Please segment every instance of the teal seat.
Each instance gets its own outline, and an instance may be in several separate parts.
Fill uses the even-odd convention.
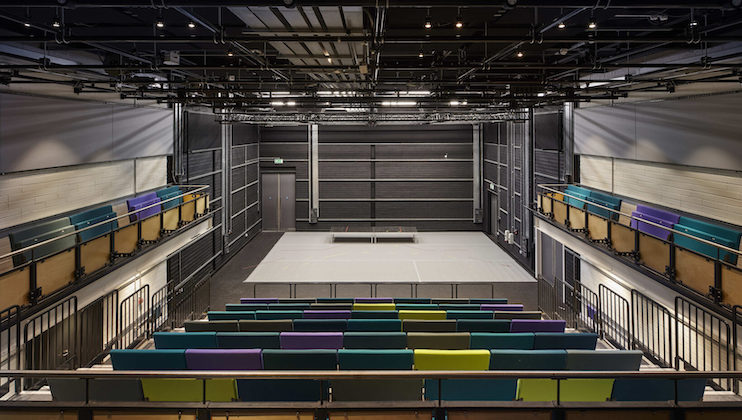
[[[209,311],[207,314],[209,321],[224,320],[255,320],[255,312],[251,311]]]
[[[385,332],[400,332],[402,328],[402,321],[398,319],[349,319],[347,326],[347,331],[362,331]]]
[[[292,311],[276,310],[258,310],[255,314],[255,320],[282,320],[303,319],[303,311],[299,310]]]
[[[343,346],[347,349],[404,349],[407,345],[407,334],[397,330],[397,332],[345,332],[343,340]]]
[[[154,337],[155,347],[158,349],[188,349],[211,348],[217,348],[216,332],[155,332]]]
[[[705,240],[734,249],[739,249],[742,236],[741,232],[721,226],[686,217],[680,217],[678,223],[674,225],[674,229]],[[706,244],[689,237],[683,235],[675,234],[673,238],[675,244],[709,257],[725,261],[733,265],[737,265],[737,258],[736,254],[721,250],[709,244]]]
[[[280,349],[279,332],[219,332],[216,337],[218,348],[233,349]]]
[[[354,298],[316,298],[316,302],[319,303],[354,303]]]
[[[534,333],[534,349],[538,350],[545,349],[572,349],[595,350],[597,339],[597,334],[591,333]]]
[[[118,227],[117,216],[110,205],[108,205],[74,214],[69,217],[70,223],[75,226],[75,230],[80,230],[111,219],[111,222],[83,231],[78,234],[80,241],[88,241],[106,234]]]
[[[429,298],[394,298],[394,303],[397,304],[429,304],[431,303],[431,299]]]
[[[268,306],[268,310],[275,311],[299,311],[308,310],[311,308],[311,304],[307,303],[269,303]]]
[[[505,298],[473,298],[469,300],[470,305],[471,304],[475,304],[479,305],[484,304],[507,304],[509,299]]]
[[[422,380],[386,379],[368,379],[366,380],[340,380],[332,381],[333,391],[333,400],[338,401],[420,401],[422,394]],[[412,350],[344,350],[340,349],[338,353],[338,364],[340,370],[411,370],[414,362],[414,355]]]
[[[525,350],[532,350],[534,347],[534,333],[480,333],[474,332],[470,334],[470,349],[502,349]]]
[[[74,231],[74,226],[70,224],[69,218],[65,217],[45,222],[36,224],[30,227],[10,232],[8,236],[11,244],[11,249],[15,251]],[[41,258],[52,255],[75,246],[76,240],[74,234],[35,248],[31,251],[27,251],[13,256],[13,265],[18,266],[35,259]]]
[[[447,319],[493,319],[493,312],[489,311],[471,310],[447,310]]]
[[[476,304],[469,303],[467,304],[439,304],[439,310],[454,311],[479,311],[481,304]]]
[[[641,364],[643,353],[639,350],[567,350],[567,370],[593,371],[607,370],[608,366],[612,371],[638,371]]]
[[[567,351],[563,350],[491,350],[490,370],[542,370],[546,371],[557,370],[565,370],[567,367]]]
[[[347,330],[348,324],[348,320],[344,319],[295,319],[293,325],[295,332],[343,332]]]
[[[585,207],[585,202],[577,199],[577,198],[587,201],[590,196],[592,191],[588,189],[573,185],[569,185],[565,190],[565,195],[567,194],[578,198],[567,197],[565,196],[565,201],[568,204],[581,209]]]
[[[610,209],[618,211],[620,208],[622,200],[614,196],[597,191],[591,191],[588,201]],[[618,213],[607,210],[596,206],[592,204],[588,204],[586,209],[590,212],[607,219],[618,220]]]
[[[239,399],[243,401],[318,401],[328,396],[329,388],[327,382],[322,388],[319,380],[285,379],[238,379],[237,384]],[[281,350],[267,349],[262,352],[264,370],[337,370],[337,350]]]
[[[480,319],[459,319],[457,322],[457,331],[462,332],[479,332],[502,333],[506,333],[510,331],[511,320]]]
[[[351,311],[351,319],[398,319],[398,311]]]
[[[177,197],[183,194],[180,189],[176,186],[172,186],[156,191],[156,194],[160,199],[163,203],[162,204],[163,210],[167,210],[176,207],[181,204],[183,201],[182,197],[173,200],[167,201],[166,200]]]
[[[439,310],[439,305],[435,304],[395,304],[395,308],[397,311],[402,310]]]
[[[252,311],[252,312],[260,310],[268,310],[268,305],[264,303],[257,303],[255,304],[225,304],[226,311]]]
[[[185,349],[176,350],[174,349],[163,350],[121,349],[114,349],[109,352],[114,370],[186,370]]]

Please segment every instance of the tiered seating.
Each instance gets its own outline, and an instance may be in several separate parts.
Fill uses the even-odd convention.
[[[742,231],[688,217],[669,211],[640,204],[630,203],[608,194],[572,185],[564,190],[564,196],[554,193],[539,194],[540,211],[574,231],[584,232],[591,241],[605,243],[618,255],[630,256],[638,263],[665,277],[683,284],[705,295],[718,295],[717,284],[721,283],[721,302],[731,305],[742,303],[742,260],[734,253],[700,241],[701,239],[735,250],[742,249]],[[618,210],[622,213],[631,214],[632,218],[614,213],[607,209]],[[673,229],[688,235],[674,234],[668,229]]]
[[[494,319],[495,309],[509,308],[508,314],[518,314],[523,307],[505,303],[424,302],[406,303],[399,301],[359,299],[332,303],[345,305],[351,309],[305,309],[315,304],[329,304],[318,300],[244,299],[240,305],[229,305],[227,311],[209,312],[210,320],[187,323],[186,330],[204,329],[205,325],[215,325],[214,331],[158,332],[154,334],[155,350],[112,350],[111,359],[115,370],[412,370],[620,370],[638,370],[643,355],[640,351],[596,351],[597,334],[564,332],[564,323],[538,319]],[[667,383],[605,379],[562,379],[558,392],[556,380],[548,379],[411,379],[353,379],[325,381],[306,379],[222,379],[205,381],[184,379],[142,379],[140,395],[150,401],[270,401],[419,401],[423,400],[476,401],[553,401],[559,392],[560,401],[651,400],[673,399],[675,394],[668,394]],[[699,400],[703,393],[704,381],[687,381],[682,384],[681,399]],[[461,305],[479,305],[479,310],[467,308],[463,311],[489,314],[488,318],[450,318],[462,311]],[[412,322],[447,326],[431,328],[424,332],[405,330],[405,324]],[[401,305],[434,305],[423,310],[396,308]],[[65,394],[57,383],[51,387],[55,397]],[[510,332],[535,330],[556,329],[560,332]],[[255,319],[259,313],[270,313],[269,319]],[[373,314],[384,315],[373,319]]]
[[[0,289],[4,291],[0,296],[0,310],[14,305],[23,306],[33,302],[38,298],[52,294],[84,275],[89,275],[107,266],[116,257],[132,255],[142,243],[159,239],[162,233],[175,230],[183,223],[193,220],[199,215],[205,213],[208,205],[207,196],[199,193],[187,196],[188,201],[177,197],[183,193],[179,187],[168,187],[158,191],[129,199],[122,205],[106,205],[78,212],[67,217],[57,218],[12,231],[0,243],[8,243],[13,252],[50,240],[50,242],[20,253],[12,257],[12,268],[9,261],[3,261],[1,266],[6,269],[0,275]],[[135,213],[128,218],[122,216],[131,211]],[[154,204],[153,208],[144,208]]]

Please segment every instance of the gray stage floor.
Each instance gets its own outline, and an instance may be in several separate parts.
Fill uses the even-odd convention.
[[[366,282],[381,283],[394,282],[411,283],[536,282],[531,275],[481,232],[456,232],[418,233],[417,243],[375,243],[350,242],[332,243],[330,233],[292,232],[284,234],[281,238],[245,281],[249,283],[321,283]]]

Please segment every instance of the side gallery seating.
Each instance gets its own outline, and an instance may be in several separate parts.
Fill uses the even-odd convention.
[[[605,193],[571,185],[566,188],[562,200],[556,193],[544,193],[539,195],[540,211],[574,232],[583,232],[590,241],[607,244],[615,254],[630,257],[637,263],[668,279],[682,284],[721,303],[731,306],[742,304],[742,260],[734,253],[700,241],[705,240],[735,250],[742,250],[742,234],[741,230],[681,215],[675,212],[640,204],[631,203]],[[633,217],[619,216],[607,209],[618,210]],[[670,229],[682,232],[673,234]],[[601,209],[592,203],[606,207]]]
[[[92,274],[108,266],[115,257],[129,256],[135,253],[141,243],[159,239],[162,233],[175,230],[184,223],[197,217],[196,208],[207,208],[207,196],[200,194],[192,194],[194,202],[186,203],[180,197],[148,209],[143,208],[182,195],[181,188],[173,186],[127,200],[123,204],[101,206],[77,212],[68,216],[50,219],[12,230],[1,242],[10,244],[10,249],[4,249],[0,254],[9,251],[22,251],[9,261],[2,261],[0,277],[0,309],[15,305],[28,305],[61,289],[81,278]],[[130,211],[137,211],[129,218],[121,217]],[[23,249],[41,243],[35,248],[23,251]]]

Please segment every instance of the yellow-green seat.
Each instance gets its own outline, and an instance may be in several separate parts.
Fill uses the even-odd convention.
[[[419,349],[414,351],[414,362],[416,370],[488,370],[490,362],[490,352],[487,350],[439,350]]]
[[[422,310],[400,310],[398,314],[400,320],[405,320],[409,319],[414,320],[445,320],[447,315],[446,311]]]
[[[353,303],[353,311],[395,311],[395,303]]]
[[[204,397],[203,390],[203,381],[194,379],[176,378],[168,378],[164,379],[141,379],[144,398],[149,401],[166,402],[202,402]],[[206,385],[206,400],[214,402],[229,402],[237,399],[237,394],[235,380],[231,379],[210,379],[205,381]]]
[[[613,387],[614,379],[571,379],[560,381],[559,390],[559,400],[562,402],[598,402],[610,400]],[[518,382],[517,399],[524,401],[557,401],[557,381],[550,379],[520,379]]]

